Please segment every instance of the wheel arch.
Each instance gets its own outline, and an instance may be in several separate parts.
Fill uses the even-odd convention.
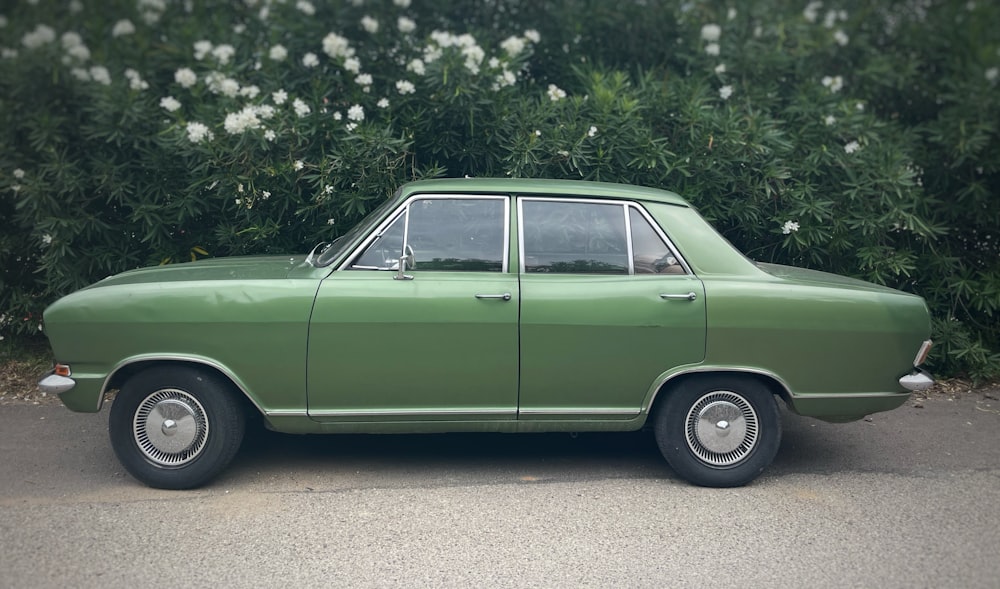
[[[108,391],[118,389],[130,378],[146,370],[156,367],[185,367],[213,373],[228,382],[233,388],[234,395],[246,409],[264,415],[264,411],[241,381],[232,372],[222,365],[212,360],[206,358],[171,355],[144,355],[125,360],[117,364],[106,378],[101,391],[102,401]]]
[[[663,405],[671,390],[681,384],[692,380],[720,376],[743,378],[756,382],[764,386],[775,395],[779,396],[786,405],[790,407],[792,395],[788,386],[780,377],[768,371],[743,367],[700,367],[698,368],[675,373],[663,378],[655,388],[655,391],[646,407],[646,413],[648,417],[653,416],[658,409]]]

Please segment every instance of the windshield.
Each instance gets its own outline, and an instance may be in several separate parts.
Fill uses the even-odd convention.
[[[371,212],[345,234],[335,240],[331,246],[316,259],[316,267],[327,266],[340,256],[342,252],[354,245],[359,237],[367,234],[383,219],[388,210],[398,202],[396,198],[389,198]]]

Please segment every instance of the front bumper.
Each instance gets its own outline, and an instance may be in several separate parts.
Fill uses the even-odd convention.
[[[901,386],[910,391],[917,392],[926,390],[933,386],[934,382],[933,378],[926,372],[921,369],[917,368],[914,371],[900,378],[898,382]]]
[[[76,385],[76,381],[71,378],[51,373],[46,376],[38,383],[38,387],[44,392],[59,395],[69,391]]]

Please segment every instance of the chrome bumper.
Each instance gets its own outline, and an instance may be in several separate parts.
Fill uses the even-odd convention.
[[[934,383],[933,378],[926,372],[920,369],[916,369],[912,372],[904,376],[899,379],[899,384],[908,390],[916,392],[925,390],[931,387]]]
[[[72,389],[77,384],[72,378],[61,376],[54,374],[49,374],[38,383],[38,387],[44,392],[58,395],[66,392]]]

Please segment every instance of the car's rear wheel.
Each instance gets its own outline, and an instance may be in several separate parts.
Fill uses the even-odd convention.
[[[656,414],[654,426],[656,440],[662,454],[678,475],[696,485],[711,487],[733,487],[747,484],[761,474],[772,462],[781,441],[781,422],[777,404],[771,391],[756,380],[741,377],[712,375],[688,378],[662,394],[668,395]]]
[[[232,460],[240,447],[245,427],[244,412],[234,393],[231,383],[211,372],[185,367],[158,366],[138,373],[124,383],[114,401],[110,413],[109,430],[112,446],[121,463],[132,476],[151,487],[167,489],[187,489],[202,485],[219,474]]]

